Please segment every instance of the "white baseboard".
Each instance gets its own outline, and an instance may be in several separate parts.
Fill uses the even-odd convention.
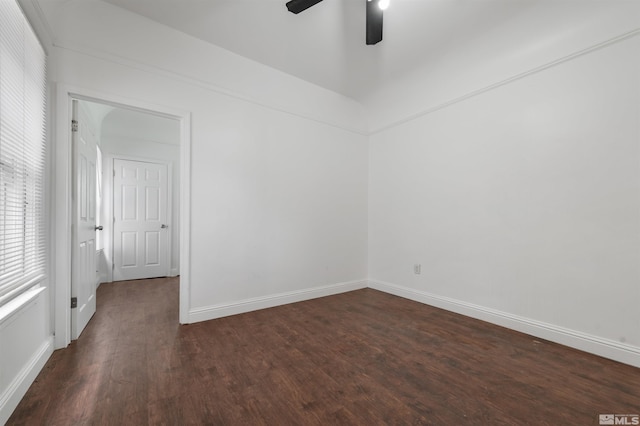
[[[169,273],[169,277],[175,277],[179,275],[180,275],[179,270],[179,268],[171,268]]]
[[[528,334],[537,337],[597,355],[640,368],[640,347],[629,345],[551,324],[546,323],[453,299],[406,287],[384,282],[370,280],[368,286],[374,289],[474,318]]]
[[[29,361],[10,384],[0,397],[0,425],[5,424],[23,397],[42,369],[53,352],[53,336],[50,336],[38,349]]]
[[[332,295],[356,290],[366,288],[368,282],[365,280],[359,280],[316,287],[295,291],[248,299],[206,307],[198,308],[190,310],[188,314],[188,323],[192,323],[214,319],[278,306]]]

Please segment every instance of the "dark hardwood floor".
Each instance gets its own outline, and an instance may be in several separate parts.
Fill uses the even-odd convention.
[[[98,311],[78,341],[67,348],[55,352],[8,422],[12,425],[140,425],[153,424],[182,425],[375,425],[379,424],[488,425],[598,425],[598,414],[640,413],[640,369],[628,366],[472,319],[368,289],[191,325],[178,326],[178,281],[173,278],[102,284],[98,291]]]

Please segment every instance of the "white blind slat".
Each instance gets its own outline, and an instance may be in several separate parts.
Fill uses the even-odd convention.
[[[45,253],[46,240],[44,216],[44,179],[46,146],[45,141],[45,122],[46,58],[36,36],[15,0],[0,0],[0,306],[21,293],[24,288],[33,284],[35,278],[44,276],[46,260]]]

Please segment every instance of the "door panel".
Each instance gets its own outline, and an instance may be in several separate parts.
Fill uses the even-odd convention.
[[[122,267],[137,267],[137,232],[122,232],[122,242],[121,246],[122,258]]]
[[[145,219],[148,221],[153,220],[157,221],[160,220],[160,193],[159,188],[155,187],[147,187],[146,190]]]
[[[97,161],[97,146],[96,149],[96,157],[90,162],[88,162],[88,187],[87,191],[88,207],[88,219],[92,221],[95,225],[96,219],[96,166],[95,162]]]
[[[122,185],[122,220],[135,221],[138,219],[137,214],[138,210],[137,201],[137,186],[126,185]]]
[[[169,272],[169,236],[167,220],[168,198],[168,170],[165,164],[149,162],[114,159],[114,281],[167,276]]]
[[[150,232],[146,232],[146,248],[145,252],[146,256],[146,265],[156,265],[160,263],[160,232],[152,231]]]
[[[77,124],[77,131],[72,132],[74,180],[73,191],[73,206],[74,216],[72,230],[72,274],[71,295],[77,299],[77,306],[71,310],[71,339],[77,339],[96,310],[96,285],[97,281],[96,262],[96,165],[97,151],[96,138],[89,123],[89,119],[83,108],[79,108],[78,101],[73,101],[73,118]]]

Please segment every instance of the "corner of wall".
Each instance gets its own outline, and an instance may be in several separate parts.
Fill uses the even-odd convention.
[[[187,323],[195,323],[248,312],[275,307],[283,305],[352,291],[367,288],[368,280],[359,280],[314,287],[305,289],[236,301],[234,302],[198,308],[190,310]]]

